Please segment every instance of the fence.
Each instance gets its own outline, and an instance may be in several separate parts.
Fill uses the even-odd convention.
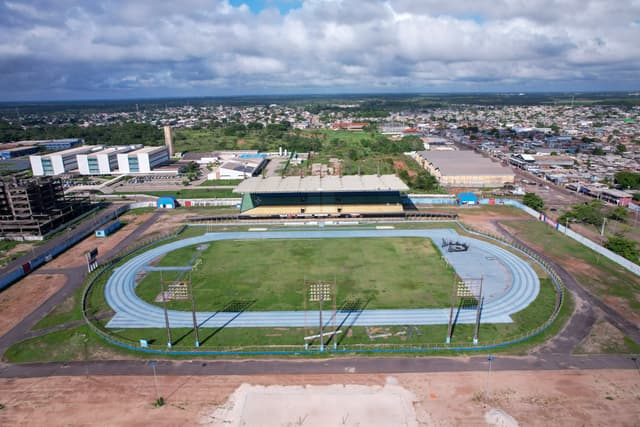
[[[497,203],[514,206],[522,210],[531,216],[544,222],[555,229],[559,232],[571,238],[593,250],[604,257],[638,275],[640,275],[640,266],[602,246],[594,242],[575,232],[569,228],[557,223],[546,217],[546,215],[528,207],[516,200],[506,199],[495,199]],[[482,204],[489,204],[489,199],[484,199],[479,202]]]
[[[214,350],[193,349],[177,350],[158,345],[150,345],[145,348],[140,347],[135,341],[115,337],[93,324],[86,312],[88,297],[94,285],[101,276],[110,270],[113,265],[136,252],[158,242],[179,236],[188,225],[183,226],[174,233],[142,242],[109,260],[98,270],[91,274],[82,298],[82,311],[84,320],[96,334],[112,344],[128,350],[150,354],[165,355],[212,356],[227,356],[238,355],[245,356],[268,355],[289,355],[294,356],[303,355],[307,356],[333,354],[362,353],[418,353],[447,351],[456,352],[494,350],[523,342],[540,334],[549,328],[557,318],[564,303],[564,286],[562,280],[548,264],[534,252],[514,241],[508,241],[502,237],[485,234],[473,230],[459,222],[455,222],[468,233],[498,242],[511,248],[530,258],[548,273],[556,290],[556,301],[552,314],[545,323],[531,331],[509,338],[503,341],[490,341],[481,345],[465,346],[441,343],[426,343],[417,345],[405,344],[361,344],[341,345],[335,349],[325,345],[325,351],[321,352],[317,349],[306,349],[304,345],[263,345],[218,347]]]

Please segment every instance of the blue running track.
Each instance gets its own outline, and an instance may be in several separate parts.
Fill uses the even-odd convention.
[[[452,229],[428,230],[341,230],[321,229],[300,231],[232,232],[211,233],[162,245],[139,255],[114,270],[105,287],[105,298],[115,314],[107,326],[113,328],[157,328],[165,326],[163,308],[145,302],[135,295],[136,274],[157,257],[183,247],[220,240],[265,239],[417,237],[430,238],[438,248],[443,238],[470,243],[468,252],[441,252],[461,278],[474,278],[483,277],[483,291],[485,298],[482,313],[482,323],[512,323],[510,315],[523,309],[537,298],[540,284],[537,275],[528,263],[508,251],[486,242],[459,235]],[[318,323],[318,312],[290,311],[275,311],[255,312],[247,311],[242,313],[226,312],[197,312],[197,322],[202,327],[301,327]],[[439,309],[395,309],[365,310],[358,314],[338,311],[336,320],[339,325],[347,316],[346,323],[356,326],[417,325],[448,324],[449,308]],[[169,320],[171,327],[193,327],[191,311],[169,311]],[[457,323],[475,323],[475,310],[462,309],[457,319]],[[325,320],[330,319],[331,312],[327,310],[323,314]]]

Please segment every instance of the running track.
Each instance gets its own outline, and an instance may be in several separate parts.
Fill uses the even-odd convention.
[[[453,229],[431,230],[335,230],[323,229],[316,231],[283,231],[211,233],[162,245],[141,254],[114,270],[105,287],[105,298],[116,314],[106,326],[113,328],[156,328],[165,326],[163,309],[145,302],[135,295],[135,275],[157,257],[183,247],[220,240],[265,239],[419,237],[430,238],[439,248],[442,238],[467,242],[471,245],[467,252],[441,252],[461,277],[483,277],[483,291],[485,298],[482,313],[482,323],[508,323],[512,321],[510,315],[523,309],[534,301],[539,291],[539,281],[535,272],[527,262],[507,251],[489,243],[459,235]],[[302,311],[286,311],[254,312],[249,311],[241,313],[223,312],[198,312],[196,317],[199,327],[300,327],[318,322],[316,315],[306,314]],[[385,310],[365,310],[359,313],[347,312],[338,312],[336,321],[339,325],[345,319],[345,324],[355,326],[418,325],[448,324],[449,309],[389,309]],[[169,310],[169,320],[171,327],[193,327],[192,313]],[[456,323],[475,323],[475,310],[461,310]],[[330,319],[331,311],[324,311],[323,319]]]

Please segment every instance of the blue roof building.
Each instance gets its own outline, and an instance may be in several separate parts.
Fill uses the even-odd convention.
[[[157,208],[166,209],[174,209],[177,207],[177,203],[175,197],[171,196],[164,196],[157,199]]]
[[[460,205],[466,205],[464,204],[474,205],[478,204],[478,199],[477,197],[474,193],[470,192],[463,192],[458,194],[457,198],[459,202]]]

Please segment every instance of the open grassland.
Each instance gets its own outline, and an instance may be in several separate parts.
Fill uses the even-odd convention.
[[[444,262],[430,240],[419,238],[372,238],[368,239],[314,239],[235,241],[212,242],[207,249],[196,256],[201,259],[192,277],[198,311],[215,311],[231,300],[256,300],[250,310],[300,310],[304,306],[304,280],[337,280],[338,303],[352,299],[369,300],[367,308],[434,308],[447,306],[455,273]],[[137,287],[137,294],[148,302],[154,301],[159,292],[160,273],[150,273]],[[159,264],[164,266],[187,265],[196,253],[196,247],[188,247],[165,255]],[[189,302],[170,302],[170,308],[186,310],[190,308]],[[177,278],[169,273],[163,272],[163,281]]]
[[[640,317],[640,282],[637,276],[570,238],[539,221],[508,221],[503,223],[512,230],[516,236],[547,255],[572,274],[575,279],[583,286],[598,296],[630,320],[638,321]]]

